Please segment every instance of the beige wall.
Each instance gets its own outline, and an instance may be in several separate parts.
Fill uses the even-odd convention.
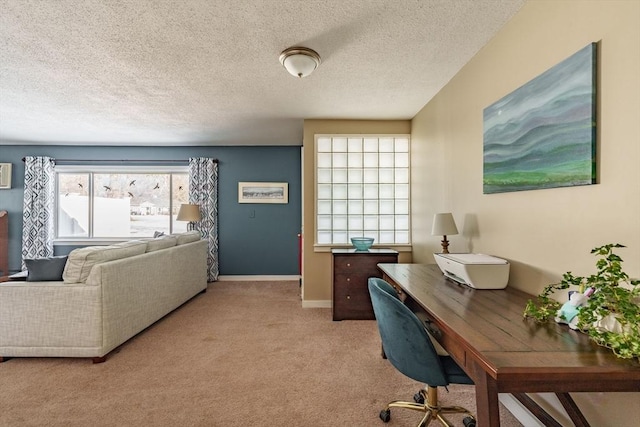
[[[453,251],[469,251],[489,253],[508,258],[513,264],[511,285],[534,293],[569,269],[579,275],[593,272],[595,257],[588,253],[595,246],[617,241],[629,247],[618,252],[625,260],[625,267],[632,276],[640,276],[640,1],[606,1],[530,1],[494,39],[430,102],[412,120],[412,209],[414,256],[415,262],[433,262],[431,253],[438,249],[438,239],[428,233],[433,212],[452,211],[462,234],[451,237]],[[598,41],[598,153],[599,185],[482,195],[482,115],[483,109],[593,41]]]
[[[303,227],[304,235],[303,258],[303,292],[302,297],[304,305],[313,306],[319,303],[324,305],[331,300],[331,254],[326,252],[314,252],[315,220],[315,171],[314,134],[410,134],[410,120],[388,121],[330,120],[305,120],[303,142],[304,151],[303,162]],[[410,262],[410,253],[401,253],[399,258],[400,262]]]
[[[452,211],[462,234],[451,237],[450,251],[489,253],[506,258],[512,262],[510,285],[537,294],[544,285],[558,280],[563,272],[570,271],[580,276],[595,273],[595,257],[589,253],[592,248],[607,243],[622,243],[628,247],[618,252],[625,261],[625,270],[633,277],[640,277],[640,1],[542,1],[530,0],[512,20],[412,120],[412,233],[414,262],[433,263],[432,253],[439,249],[439,238],[430,236],[430,225],[433,212]],[[598,42],[598,155],[599,185],[482,195],[483,109],[592,42]],[[592,425],[635,426],[640,416],[639,394],[578,394],[576,398]]]

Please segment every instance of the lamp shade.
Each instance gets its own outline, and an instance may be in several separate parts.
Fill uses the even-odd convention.
[[[433,222],[432,231],[432,235],[452,235],[459,234],[453,217],[451,213],[438,213],[434,215]]]
[[[176,220],[180,221],[184,221],[195,222],[200,221],[201,217],[200,212],[199,205],[193,204],[181,204]]]
[[[303,47],[292,47],[283,51],[280,56],[280,61],[286,70],[292,75],[301,78],[306,77],[312,73],[317,68],[320,63],[320,57],[318,53],[310,49]]]

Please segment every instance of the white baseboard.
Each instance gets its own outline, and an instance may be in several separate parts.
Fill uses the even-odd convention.
[[[299,281],[301,276],[297,275],[221,275],[218,277],[218,281]]]
[[[330,300],[303,300],[302,303],[302,307],[305,308],[332,308],[332,301]]]
[[[544,427],[544,425],[534,416],[515,398],[509,393],[499,393],[499,401],[506,407],[508,411],[512,413],[517,420],[524,426],[529,427]]]

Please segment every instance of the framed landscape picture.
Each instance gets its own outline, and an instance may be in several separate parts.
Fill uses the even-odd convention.
[[[284,182],[239,182],[238,191],[238,203],[275,203],[284,204],[288,203],[288,183]]]
[[[596,61],[597,43],[591,43],[576,53],[483,110],[483,194],[595,184],[596,180]]]
[[[12,163],[0,163],[0,189],[11,189]]]

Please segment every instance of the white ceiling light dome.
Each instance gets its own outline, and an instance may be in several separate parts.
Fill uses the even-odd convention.
[[[305,47],[290,47],[282,52],[280,55],[280,61],[286,70],[293,76],[301,78],[306,77],[312,73],[317,68],[321,61],[319,54],[313,50]]]

